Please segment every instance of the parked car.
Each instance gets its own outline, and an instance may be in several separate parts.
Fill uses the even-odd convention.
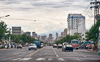
[[[58,44],[57,48],[62,48],[62,44]]]
[[[65,50],[72,51],[73,53],[73,49],[72,45],[68,44],[67,45],[63,45],[62,47],[62,51],[67,51]]]
[[[37,48],[36,44],[30,44],[28,49],[30,50],[33,49],[37,50]]]
[[[20,44],[18,44],[17,47],[17,49],[20,48],[22,49],[22,45]]]
[[[53,44],[53,48],[57,48],[57,44]]]

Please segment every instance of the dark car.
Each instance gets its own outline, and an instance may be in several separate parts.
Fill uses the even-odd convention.
[[[53,48],[57,48],[57,44],[53,44]]]
[[[67,45],[63,45],[62,47],[62,51],[68,51],[66,50],[71,51],[73,52],[73,48],[72,45],[68,44]]]
[[[62,44],[58,44],[57,48],[60,49],[58,48],[62,48]]]
[[[17,44],[17,49],[20,48],[22,49],[22,45],[20,43],[18,46]]]

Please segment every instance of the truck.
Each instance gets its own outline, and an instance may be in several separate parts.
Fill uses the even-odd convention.
[[[37,48],[41,48],[41,42],[39,41],[34,41],[33,44],[36,44]]]
[[[73,39],[72,41],[71,39],[71,44],[73,48],[78,50],[79,48],[79,40],[75,39]]]

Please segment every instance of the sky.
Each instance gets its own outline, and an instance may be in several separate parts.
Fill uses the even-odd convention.
[[[93,24],[94,24],[93,13],[93,8],[91,11],[90,6],[91,6],[90,4],[91,0],[0,0],[0,17],[7,15],[11,15],[8,17],[4,17],[0,19],[5,22],[8,26],[8,28],[11,28],[13,26],[21,26],[22,30],[25,32],[29,31],[30,32],[35,32],[39,35],[49,35],[49,33],[53,33],[51,34],[55,35],[57,31],[59,34],[59,36],[61,32],[66,28],[67,28],[67,20],[68,14],[81,14],[86,17],[85,22],[86,29],[90,29]]]

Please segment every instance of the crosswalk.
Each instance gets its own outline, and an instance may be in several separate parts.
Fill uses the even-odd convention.
[[[68,60],[75,60],[79,61],[86,60],[100,60],[100,58],[76,58],[72,57],[74,58],[19,58],[11,59],[9,60],[16,61],[27,61],[31,60],[38,61],[57,61],[64,62]]]

